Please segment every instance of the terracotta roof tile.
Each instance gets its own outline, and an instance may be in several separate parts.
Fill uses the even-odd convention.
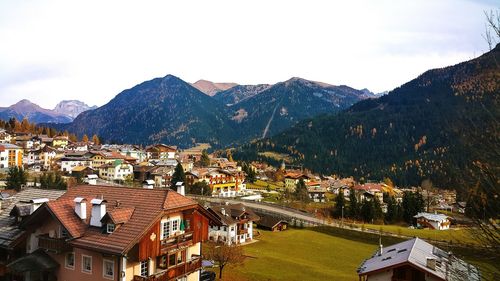
[[[107,186],[84,185],[70,188],[60,199],[46,203],[50,210],[65,227],[73,238],[71,243],[76,246],[91,248],[101,251],[113,253],[125,253],[160,216],[165,211],[190,206],[197,206],[196,202],[179,194],[173,190],[165,189],[149,189]],[[106,212],[115,223],[125,222],[111,234],[103,233],[101,228],[89,226],[92,205],[90,201],[95,198],[103,198],[106,202]],[[77,197],[84,197],[87,201],[87,218],[84,222],[77,216],[74,210],[75,204],[72,200]]]

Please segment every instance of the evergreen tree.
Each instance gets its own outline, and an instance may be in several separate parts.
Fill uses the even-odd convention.
[[[410,224],[413,222],[413,216],[414,216],[418,213],[423,211],[424,210],[425,202],[421,194],[417,192],[418,193],[414,193],[407,191],[403,194],[402,208],[403,210],[403,217],[404,221]]]
[[[176,189],[176,184],[177,182],[181,182],[185,183],[185,175],[183,167],[181,164],[182,163],[178,163],[174,171],[174,173],[171,180],[171,189]]]
[[[189,193],[193,194],[209,196],[211,195],[212,191],[208,184],[204,181],[199,181],[201,182],[197,182],[191,186],[190,187]]]
[[[352,187],[350,190],[349,196],[350,204],[349,202],[348,216],[354,219],[355,219],[359,218],[360,206],[359,206],[355,192],[355,191]]]
[[[210,160],[207,150],[204,149],[202,152],[201,158],[200,161],[200,165],[203,167],[208,167],[210,164]]]
[[[345,206],[345,200],[343,192],[338,192],[340,193],[336,196],[335,201],[334,212],[333,212],[335,217],[341,217],[342,215],[343,209]]]
[[[6,184],[7,188],[11,189],[15,189],[16,191],[20,191],[22,186],[27,184],[27,174],[23,169],[16,166],[9,168],[8,175],[7,174]]]
[[[373,200],[373,206],[374,214],[373,218],[374,220],[378,220],[383,218],[383,214],[380,202],[376,197]]]
[[[303,202],[307,202],[309,201],[309,197],[306,185],[303,179],[299,179],[299,181],[296,185],[296,188],[294,194],[295,199]]]
[[[386,222],[390,223],[395,222],[398,216],[397,211],[398,213],[398,207],[393,196],[388,196],[387,199],[386,204],[387,202],[387,213],[385,214],[385,218]]]
[[[365,199],[362,204],[361,209],[361,216],[364,222],[370,222],[374,219],[375,213],[373,200],[367,200]]]

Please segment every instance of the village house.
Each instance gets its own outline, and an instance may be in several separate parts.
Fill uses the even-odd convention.
[[[21,147],[26,150],[28,149],[32,149],[34,147],[34,143],[33,138],[31,135],[27,134],[25,135],[19,135],[15,137],[15,143],[16,145]]]
[[[4,144],[0,144],[0,169],[8,169],[15,166],[20,167],[24,166],[23,165],[23,149],[20,147],[16,145],[6,143]]]
[[[12,190],[3,191],[0,195],[0,280],[22,280],[21,278],[11,279],[13,276],[7,270],[7,264],[21,257],[25,252],[26,245],[18,242],[23,238],[24,231],[18,225],[47,200],[54,200],[63,195],[65,191],[61,190],[42,189],[34,188],[27,188],[17,193]]]
[[[98,169],[100,178],[109,181],[123,181],[129,179],[133,179],[133,167],[131,164],[125,163],[121,160],[115,160],[114,162],[102,165]]]
[[[208,208],[208,211],[214,215],[218,220],[218,222],[210,225],[209,232],[209,239],[213,241],[222,242],[229,245],[234,244],[239,244],[251,241],[253,238],[253,223],[261,218],[250,209],[246,208],[243,204],[239,204],[235,204],[215,205]]]
[[[414,216],[416,220],[418,228],[419,227],[432,229],[439,230],[448,230],[451,224],[449,216],[442,214],[436,214],[421,212]]]
[[[195,202],[170,189],[148,189],[106,186],[78,186],[70,189],[56,200],[44,202],[28,217],[21,222],[20,227],[26,232],[16,244],[25,247],[26,254],[9,263],[7,267],[10,271],[29,280],[90,281],[109,280],[129,281],[184,280],[189,281],[200,280],[201,258],[201,242],[208,239],[208,222],[216,223],[215,217]]]
[[[41,148],[34,150],[29,150],[25,157],[24,164],[31,165],[38,165],[44,170],[49,170],[51,166],[53,161],[57,154],[56,150],[54,148],[45,145]]]
[[[63,157],[58,161],[60,162],[61,170],[62,171],[66,173],[71,174],[74,168],[79,166],[88,167],[92,167],[92,161],[90,158],[84,157]]]
[[[0,129],[0,144],[7,143],[11,143],[12,139],[11,133],[10,135],[7,131],[3,130],[5,129]]]
[[[108,164],[113,163],[117,160],[127,160],[126,157],[117,152],[111,151],[113,152],[105,151],[91,151],[92,155],[90,158],[91,158],[92,162],[92,168],[99,168],[100,166]]]
[[[450,253],[442,250],[418,238],[414,238],[385,248],[383,248],[381,244],[379,250],[370,258],[364,261],[360,266],[357,271],[360,281],[376,280],[385,281],[458,281],[464,280],[475,281],[482,280],[479,270],[474,266],[469,264]]]
[[[177,148],[176,146],[170,146],[163,144],[155,144],[157,145],[153,145],[146,147],[145,151],[148,159],[164,160],[169,159],[174,159],[176,158]]]
[[[321,187],[321,183],[316,181],[310,181],[306,183],[306,185],[309,197],[313,202],[326,202],[326,197],[325,195],[327,191],[325,187]]]
[[[245,193],[246,189],[245,178],[244,172],[237,169],[227,170],[229,169],[211,168],[194,168],[194,169],[186,173],[186,182],[190,185],[203,181],[207,183],[212,191],[212,196],[221,197],[233,197]]]
[[[68,145],[69,141],[69,140],[67,136],[57,136],[55,137],[54,137],[52,142],[52,146],[58,148],[63,148],[63,149]]]
[[[289,224],[287,221],[283,220],[278,217],[267,215],[260,215],[259,213],[260,218],[261,219],[256,222],[258,228],[259,228],[275,232],[279,231],[283,231],[287,229]]]
[[[298,172],[287,172],[284,178],[285,188],[288,190],[292,192],[295,191],[296,186],[300,180],[301,179],[306,183],[310,181],[310,177],[308,175]]]

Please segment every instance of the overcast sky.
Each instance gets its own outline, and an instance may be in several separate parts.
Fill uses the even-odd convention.
[[[275,83],[296,76],[337,85],[344,84],[360,89],[367,88],[375,92],[390,90],[414,78],[426,70],[453,64],[476,57],[488,49],[483,37],[485,20],[483,11],[499,8],[497,1],[448,0],[382,1],[272,1],[268,0],[236,1],[206,1],[108,1],[16,1],[0,0],[0,106],[7,106],[25,98],[51,109],[62,99],[79,99],[90,105],[103,105],[120,92],[146,80],[171,74],[189,82],[205,79],[217,82],[234,82],[242,84]]]

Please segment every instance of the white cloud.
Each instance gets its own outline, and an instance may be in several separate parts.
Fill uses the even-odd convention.
[[[27,98],[51,109],[61,99],[79,99],[89,104],[103,105],[121,91],[143,81],[168,74],[174,74],[187,81],[193,82],[201,78],[223,82],[252,83],[274,83],[295,76],[336,84],[342,84],[379,91],[392,89],[430,68],[441,67],[469,59],[486,50],[486,45],[481,37],[484,27],[484,10],[494,9],[494,3],[487,1],[351,1],[344,3],[337,1],[201,1],[46,1],[0,1],[0,92],[0,106],[7,106],[22,98]]]

